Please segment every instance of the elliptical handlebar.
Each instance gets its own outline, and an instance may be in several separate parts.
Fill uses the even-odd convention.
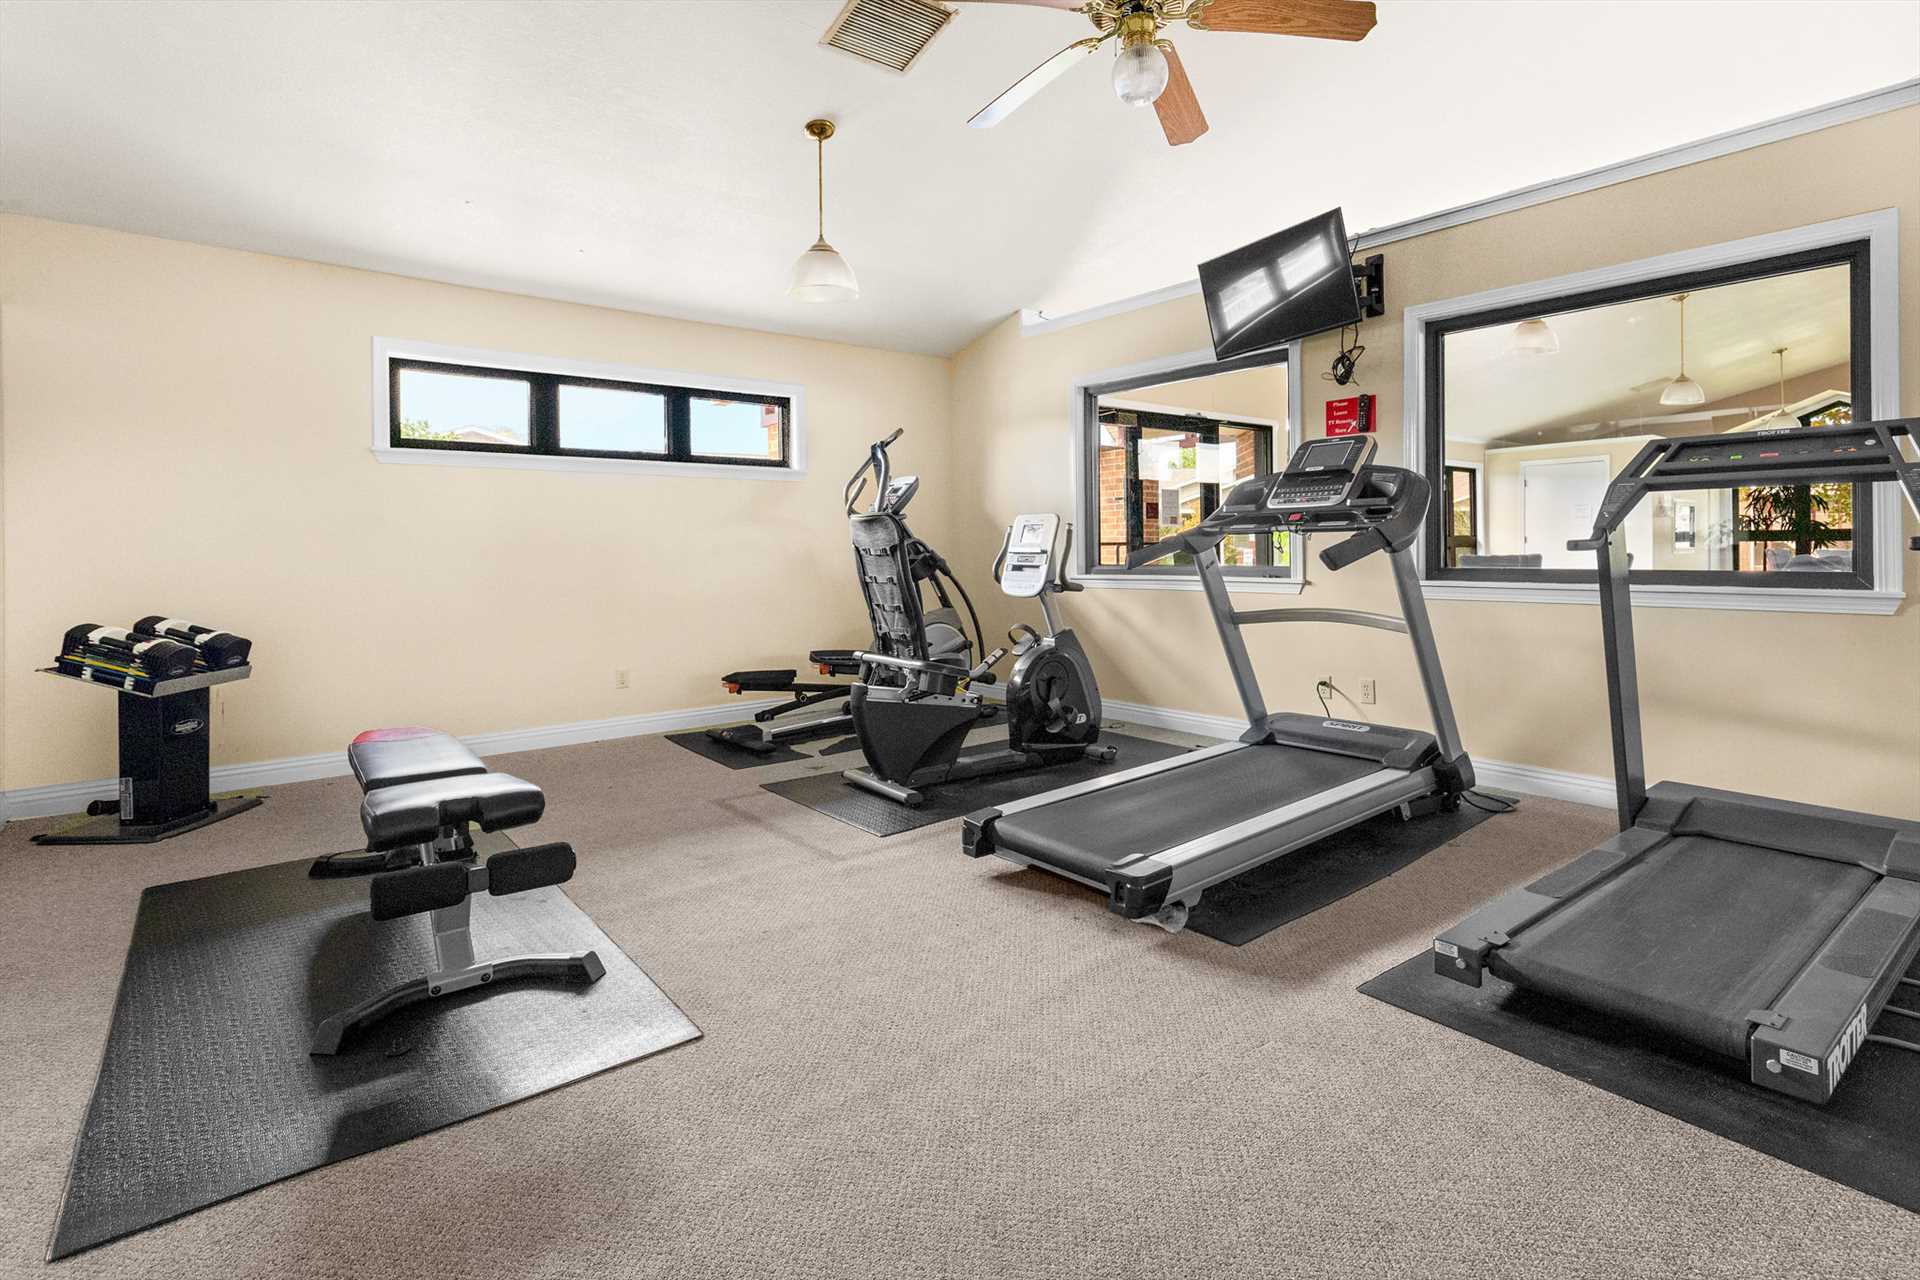
[[[865,488],[869,472],[873,473],[877,483],[874,505],[870,510],[879,510],[879,504],[884,498],[891,472],[888,448],[904,434],[904,428],[896,428],[893,432],[870,446],[868,457],[852,475],[843,490],[843,499],[847,516],[859,514],[857,504]]]

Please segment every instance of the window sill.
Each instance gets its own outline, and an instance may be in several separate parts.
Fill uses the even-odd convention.
[[[1874,590],[1762,589],[1738,587],[1694,587],[1667,585],[1634,586],[1632,596],[1635,607],[1892,616],[1906,597],[1903,592]],[[1574,583],[1471,583],[1422,580],[1423,595],[1429,600],[1463,600],[1586,605],[1598,606],[1598,585]]]
[[[1074,576],[1073,581],[1091,590],[1161,590],[1198,592],[1202,590],[1198,576],[1095,574]],[[1281,595],[1296,595],[1302,592],[1305,584],[1298,579],[1227,577],[1229,592],[1239,593]]]
[[[671,462],[647,460],[502,453],[437,449],[416,449],[375,446],[371,450],[378,462],[391,464],[610,474],[653,474],[677,476],[742,478],[757,480],[798,480],[806,476],[803,468]]]

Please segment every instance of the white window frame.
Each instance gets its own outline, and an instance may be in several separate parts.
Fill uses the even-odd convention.
[[[1071,383],[1069,397],[1071,489],[1076,523],[1081,533],[1080,546],[1086,546],[1087,529],[1097,529],[1097,512],[1086,482],[1086,444],[1097,424],[1088,420],[1086,409],[1090,388],[1152,375],[1179,373],[1183,381],[1215,375],[1207,366],[1220,364],[1208,348],[1077,375]],[[1081,570],[1077,551],[1074,564],[1068,566],[1069,579],[1092,589],[1201,591],[1197,574],[1088,573]],[[1285,362],[1287,373],[1287,420],[1283,434],[1276,422],[1274,467],[1282,467],[1300,442],[1303,406],[1300,341],[1287,344]],[[1303,539],[1296,536],[1285,576],[1226,575],[1230,591],[1258,594],[1299,594],[1305,586]],[[1195,414],[1204,417],[1258,423],[1264,420],[1238,415]],[[1231,362],[1217,373],[1238,372],[1250,367]],[[1125,398],[1127,391],[1112,392],[1113,397]]]
[[[694,372],[669,370],[382,337],[372,341],[372,451],[377,461],[389,464],[612,474],[640,474],[784,481],[798,480],[806,475],[805,389],[803,385]],[[520,371],[784,397],[790,404],[788,419],[789,459],[787,466],[759,466],[630,459],[395,447],[391,441],[389,360],[397,357],[512,371]]]
[[[1899,418],[1900,375],[1898,210],[1890,208],[1787,230],[1412,306],[1403,313],[1403,388],[1406,466],[1423,471],[1428,428],[1426,397],[1426,326],[1458,315],[1518,305],[1864,240],[1869,244],[1870,400],[1862,417]],[[1866,590],[1780,589],[1734,586],[1647,585],[1634,587],[1635,606],[1845,614],[1892,615],[1906,597],[1903,588],[1905,503],[1894,481],[1874,485],[1873,588]],[[1427,579],[1425,538],[1414,549],[1426,598],[1598,605],[1598,583],[1456,582]]]

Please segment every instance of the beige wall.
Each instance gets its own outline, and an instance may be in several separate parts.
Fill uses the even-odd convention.
[[[1907,109],[1386,246],[1387,314],[1363,326],[1367,349],[1356,383],[1339,394],[1377,393],[1383,454],[1397,457],[1402,445],[1401,310],[1411,305],[1889,207],[1900,210],[1900,358],[1904,413],[1920,413],[1920,109]],[[1638,615],[1648,759],[1654,774],[1920,818],[1920,609],[1909,601],[1893,618],[1644,608]],[[958,528],[966,538],[950,555],[979,558],[1006,511],[1072,508],[1067,389],[1073,377],[1207,346],[1207,327],[1198,298],[1189,297],[1025,339],[1011,319],[954,357]],[[1591,606],[1435,600],[1431,608],[1464,733],[1473,752],[1492,759],[1606,777],[1611,769],[1597,619]],[[1092,589],[1069,598],[1068,611],[1092,653],[1107,697],[1232,716],[1238,707],[1199,594]],[[1385,632],[1256,630],[1253,651],[1275,707],[1312,709],[1314,678],[1330,674],[1345,688],[1378,679],[1378,719],[1421,725],[1425,713],[1404,641]],[[1387,566],[1376,557],[1336,576],[1313,564],[1308,594],[1319,604],[1393,608]],[[1327,390],[1317,379],[1338,346],[1332,334],[1305,344],[1306,435],[1320,433]],[[1920,591],[1920,555],[1906,557],[1908,593]]]
[[[216,691],[216,763],[335,751],[366,726],[419,722],[469,734],[723,703],[718,675],[733,668],[795,665],[810,647],[861,642],[867,633],[848,554],[840,488],[874,437],[905,426],[898,461],[928,477],[913,512],[916,531],[944,549],[950,530],[949,367],[945,360],[654,318],[16,217],[0,217],[0,377],[4,377],[4,681],[4,787],[11,789],[110,776],[114,758],[113,699],[32,673],[51,659],[64,628],[81,620],[120,625],[157,610],[225,626],[255,638],[258,670],[249,682]],[[379,336],[804,384],[809,473],[798,481],[381,465],[370,451],[371,339]],[[631,670],[631,688],[615,690],[614,669]]]

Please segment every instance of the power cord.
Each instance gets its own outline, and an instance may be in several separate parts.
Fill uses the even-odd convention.
[[[1323,710],[1323,715],[1331,718],[1331,712],[1328,699],[1333,694],[1339,691],[1331,679],[1323,679],[1316,681],[1315,691]]]
[[[1519,806],[1519,800],[1487,795],[1470,789],[1461,793],[1460,800],[1477,809],[1492,814],[1505,814],[1515,812]],[[1484,800],[1491,803],[1479,803]]]
[[[1321,377],[1343,387],[1352,381],[1355,374],[1358,359],[1364,354],[1366,347],[1358,341],[1360,330],[1359,323],[1343,325],[1340,332],[1341,349],[1334,359],[1330,370],[1322,373]],[[1353,340],[1349,342],[1347,332],[1350,327],[1353,332]]]

